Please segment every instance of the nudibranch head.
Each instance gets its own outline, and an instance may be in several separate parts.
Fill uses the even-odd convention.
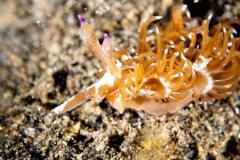
[[[201,26],[191,30],[184,30],[184,24],[189,18],[184,19],[183,14],[190,18],[190,14],[185,4],[176,8],[173,13],[173,19],[162,34],[159,30],[158,26],[155,31],[155,44],[151,41],[146,40],[148,24],[162,18],[161,16],[152,17],[143,22],[140,32],[135,56],[130,56],[128,52],[130,48],[117,52],[113,55],[111,47],[111,41],[109,35],[105,33],[102,46],[100,45],[90,25],[79,15],[78,17],[81,24],[81,31],[83,39],[86,43],[102,62],[102,69],[100,69],[98,74],[101,79],[97,82],[74,96],[53,110],[55,113],[59,114],[72,109],[81,104],[88,99],[94,99],[101,102],[105,97],[113,107],[117,109],[122,113],[126,107],[142,110],[154,115],[159,115],[177,110],[194,99],[198,103],[201,101],[207,101],[214,98],[220,98],[228,96],[237,86],[240,73],[239,69],[239,52],[236,45],[237,42],[239,47],[239,40],[234,39],[233,34],[235,30],[228,24],[217,25],[209,32],[209,25],[212,14],[204,21]]]

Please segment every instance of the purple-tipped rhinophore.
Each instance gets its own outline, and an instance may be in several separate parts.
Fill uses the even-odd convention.
[[[81,26],[83,23],[87,23],[86,22],[83,18],[82,16],[78,15],[78,19],[79,19]]]
[[[110,36],[106,33],[104,33],[104,39],[110,39]]]

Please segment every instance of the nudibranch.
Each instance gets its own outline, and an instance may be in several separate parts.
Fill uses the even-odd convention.
[[[60,114],[72,109],[81,104],[88,99],[93,99],[99,102],[106,98],[114,108],[118,109],[121,114],[126,107],[133,108],[137,110],[142,110],[153,115],[159,115],[176,111],[193,100],[197,102],[208,101],[212,99],[227,97],[238,85],[238,80],[240,73],[239,65],[240,61],[239,56],[239,40],[232,35],[236,32],[232,26],[228,23],[216,25],[209,29],[209,25],[212,15],[203,21],[201,25],[193,29],[185,30],[184,25],[192,20],[186,5],[182,5],[173,10],[173,19],[169,23],[166,28],[156,27],[154,34],[156,39],[149,41],[145,40],[148,32],[147,27],[152,22],[161,19],[161,16],[152,17],[146,20],[141,26],[137,48],[134,56],[128,55],[129,48],[122,51],[117,51],[114,55],[111,46],[111,41],[109,35],[105,33],[102,45],[101,46],[91,27],[80,15],[78,16],[81,26],[81,35],[88,46],[98,57],[102,63],[102,69],[100,69],[98,74],[101,79],[96,83],[86,89],[81,91],[71,98],[59,106],[54,109],[54,113]]]

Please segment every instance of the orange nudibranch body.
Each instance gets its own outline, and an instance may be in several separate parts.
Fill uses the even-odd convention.
[[[209,25],[212,15],[202,22],[200,26],[191,30],[185,30],[184,25],[187,21],[191,21],[189,12],[185,4],[176,8],[173,12],[173,19],[166,28],[164,32],[160,34],[159,27],[155,29],[156,45],[151,41],[146,40],[148,24],[162,18],[161,16],[151,17],[143,23],[140,31],[138,43],[135,56],[131,56],[127,53],[130,49],[128,48],[122,51],[118,51],[113,55],[111,47],[111,41],[109,35],[104,34],[104,40],[102,45],[100,45],[90,25],[79,15],[78,17],[81,24],[81,31],[83,39],[91,49],[98,57],[101,60],[103,68],[99,71],[100,80],[86,89],[80,92],[54,109],[55,113],[60,114],[72,109],[81,104],[88,99],[93,99],[101,102],[105,97],[113,107],[117,109],[122,113],[126,107],[133,108],[137,110],[143,110],[153,115],[159,115],[176,111],[193,100],[197,102],[226,97],[238,86],[238,79],[240,75],[239,67],[240,65],[240,40],[232,35],[236,32],[229,22],[221,25],[215,25],[209,31]],[[238,20],[233,23],[240,24]]]

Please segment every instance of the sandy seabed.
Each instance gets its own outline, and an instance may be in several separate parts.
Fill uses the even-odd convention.
[[[105,32],[110,34],[114,50],[122,50],[128,47],[136,48],[140,26],[144,19],[156,15],[162,15],[165,19],[158,24],[163,25],[171,19],[172,10],[182,2],[175,0],[109,0],[105,1],[101,0],[13,0],[9,1],[0,1],[0,132],[0,159],[143,159],[240,159],[240,101],[240,86],[229,97],[197,105],[193,102],[173,114],[166,114],[162,116],[152,116],[144,112],[127,109],[122,115],[105,100],[100,103],[90,100],[73,110],[61,115],[55,115],[51,110],[82,89],[86,88],[99,79],[96,72],[100,67],[100,61],[79,37],[79,23],[76,15],[81,14],[93,28],[101,43]],[[196,4],[189,5],[191,15],[200,19],[205,19],[211,13],[215,14],[211,22],[215,23],[239,17],[240,0],[218,1],[210,0],[205,4],[200,2]]]

